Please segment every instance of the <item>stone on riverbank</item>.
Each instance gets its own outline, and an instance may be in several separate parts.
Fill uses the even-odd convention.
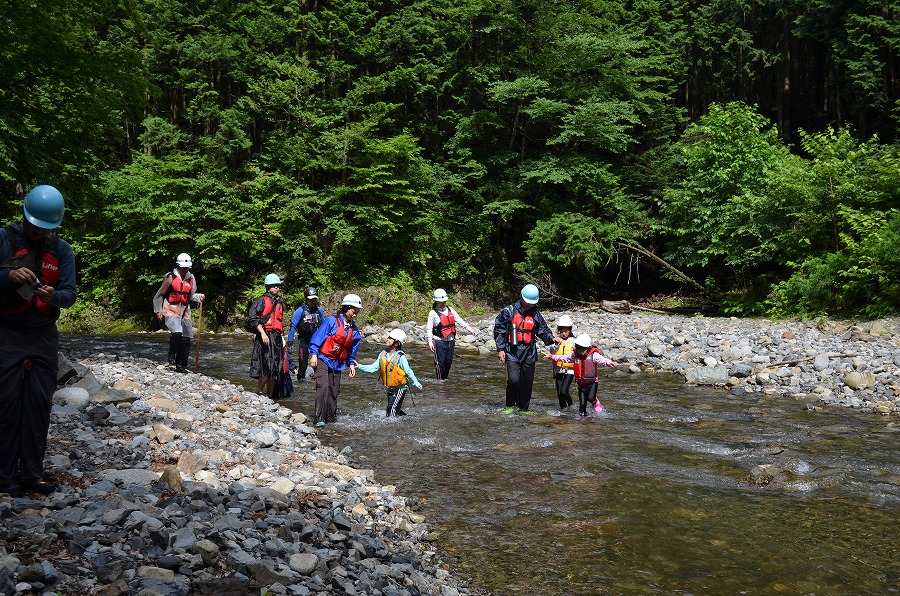
[[[179,375],[140,359],[92,357],[75,364],[90,366],[100,383],[83,411],[69,405],[84,397],[84,390],[59,392],[52,416],[51,435],[46,459],[47,473],[60,481],[60,490],[44,499],[34,493],[15,499],[0,495],[0,593],[47,591],[75,594],[259,594],[262,589],[273,594],[351,593],[364,594],[475,594],[438,566],[436,553],[426,538],[432,533],[393,488],[374,484],[372,471],[352,468],[344,454],[321,445],[304,417],[224,381],[193,375],[189,393],[182,393]]]

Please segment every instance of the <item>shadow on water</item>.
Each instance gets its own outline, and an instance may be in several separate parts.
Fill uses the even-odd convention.
[[[328,426],[322,440],[337,447],[352,446],[357,466],[374,468],[379,482],[397,485],[402,493],[420,499],[432,529],[440,535],[437,546],[456,570],[495,594],[729,594],[733,593],[838,594],[878,594],[900,592],[900,562],[895,554],[900,535],[900,447],[897,423],[848,411],[811,413],[793,400],[771,396],[731,397],[718,390],[686,387],[668,375],[608,373],[601,384],[602,416],[582,421],[558,410],[547,363],[538,363],[533,404],[539,416],[502,415],[505,370],[494,358],[459,352],[448,382],[433,380],[431,353],[419,346],[410,346],[411,364],[426,388],[403,406],[410,416],[393,420],[384,418],[384,392],[373,374],[343,379],[338,424]],[[250,339],[224,336],[204,340],[203,372],[247,385]],[[143,336],[93,344],[96,351],[132,353],[161,361],[166,336]],[[312,385],[304,382],[297,390],[299,410],[312,410]],[[375,357],[379,347],[365,343],[359,354],[364,363]],[[81,349],[91,346],[89,338],[68,338]]]

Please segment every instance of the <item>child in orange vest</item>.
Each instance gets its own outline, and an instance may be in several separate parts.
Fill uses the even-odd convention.
[[[587,417],[587,404],[591,403],[598,414],[602,411],[602,405],[597,397],[599,378],[597,374],[597,365],[611,367],[616,364],[601,354],[598,348],[592,346],[592,341],[589,335],[581,334],[574,341],[574,352],[565,356],[560,356],[549,354],[545,357],[556,362],[572,362],[574,366],[574,374],[575,380],[578,385],[579,397],[579,417]]]
[[[422,390],[422,386],[409,366],[407,358],[401,348],[408,335],[401,329],[397,328],[390,332],[386,341],[387,348],[380,353],[372,363],[358,366],[358,371],[374,373],[378,370],[382,382],[387,389],[388,402],[385,416],[402,416],[406,413],[400,408],[410,385]]]

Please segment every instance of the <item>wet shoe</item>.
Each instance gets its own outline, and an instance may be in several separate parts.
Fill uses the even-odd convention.
[[[11,484],[4,487],[0,487],[0,494],[6,494],[13,498],[18,498],[23,496],[22,490],[20,486],[15,484]]]
[[[21,483],[22,488],[26,491],[35,492],[40,494],[47,495],[54,493],[57,489],[57,484],[41,478],[27,481],[23,480]]]
[[[176,365],[175,372],[180,373],[187,373],[191,372],[186,368],[181,366],[177,366]]]
[[[587,417],[587,412],[579,412],[578,416],[579,418],[580,419],[586,419]]]
[[[516,412],[518,410],[514,407],[508,407],[501,410],[502,415],[503,414],[512,414]]]
[[[594,411],[598,414],[602,412],[603,407],[598,398],[594,403],[593,405],[594,409]]]
[[[531,410],[519,410],[518,414],[529,416],[534,416],[538,414],[538,412]]]
[[[322,421],[318,422],[316,422],[314,426],[317,428],[325,427],[326,425],[326,423]]]

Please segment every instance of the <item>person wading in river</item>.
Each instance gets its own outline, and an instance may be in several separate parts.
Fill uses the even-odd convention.
[[[554,379],[560,410],[567,412],[573,403],[570,393],[570,386],[574,375],[573,364],[569,362],[554,362]],[[562,357],[572,353],[574,349],[574,338],[571,337],[573,322],[569,315],[562,315],[557,322],[557,331],[562,341],[557,345],[553,353]]]
[[[386,417],[402,416],[406,413],[401,409],[404,398],[411,385],[421,390],[422,386],[409,365],[408,360],[402,349],[402,345],[407,339],[407,335],[402,329],[396,328],[390,332],[385,343],[386,349],[381,352],[371,364],[358,366],[358,371],[373,373],[378,370],[382,384],[387,388],[387,402]]]
[[[535,285],[529,283],[521,291],[521,299],[501,310],[496,318],[493,332],[499,360],[505,363],[507,371],[506,398],[504,413],[513,413],[517,409],[523,413],[530,413],[529,406],[531,398],[537,353],[536,338],[540,338],[545,344],[558,343],[563,339],[554,335],[538,309],[539,291]]]
[[[545,357],[557,363],[573,363],[574,377],[578,386],[579,396],[579,417],[587,417],[587,404],[592,404],[595,411],[598,415],[602,410],[602,405],[597,396],[599,377],[597,373],[597,366],[615,367],[615,363],[601,354],[598,348],[592,346],[591,337],[587,334],[582,334],[574,339],[574,352],[564,355],[547,354]]]
[[[251,358],[250,377],[258,379],[257,393],[262,393],[264,387],[266,396],[272,399],[276,387],[284,373],[284,362],[285,352],[283,340],[283,300],[279,297],[282,281],[277,274],[267,274],[264,280],[266,291],[264,295],[254,301],[248,312],[247,326],[254,329],[256,333]]]
[[[168,364],[175,366],[176,373],[189,373],[187,367],[192,336],[191,301],[201,302],[205,299],[205,295],[197,292],[197,280],[190,270],[192,263],[191,257],[186,253],[181,253],[176,258],[176,265],[172,272],[167,273],[153,299],[153,307],[158,319],[163,320],[170,333],[170,339],[168,353]]]
[[[291,318],[291,328],[288,335],[288,352],[292,351],[295,333],[298,341],[298,355],[297,378],[298,382],[305,381],[309,360],[309,342],[313,334],[324,320],[324,313],[319,306],[316,287],[308,287],[305,292],[305,303],[295,310]]]
[[[448,296],[445,290],[439,288],[434,291],[433,298],[434,302],[426,323],[426,334],[428,338],[429,349],[434,353],[436,379],[443,380],[447,378],[454,358],[456,330],[458,324],[477,336],[477,330],[468,325],[453,308],[447,305]]]
[[[362,309],[361,298],[355,294],[348,294],[343,299],[339,312],[327,318],[312,336],[309,347],[310,357],[310,365],[314,370],[316,398],[313,419],[316,427],[323,427],[327,423],[336,422],[337,401],[340,391],[341,374],[345,368],[349,368],[348,376],[352,378],[356,375],[357,362],[356,356],[362,337],[354,321],[355,318]]]

